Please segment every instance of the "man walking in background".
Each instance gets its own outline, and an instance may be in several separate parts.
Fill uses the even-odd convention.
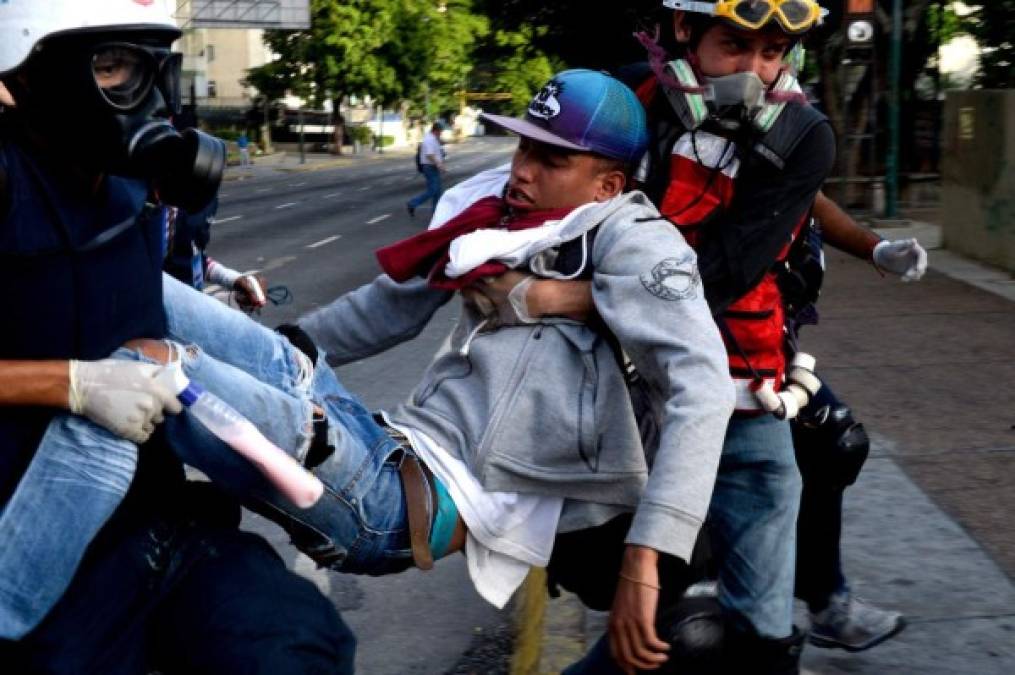
[[[419,152],[419,158],[420,170],[426,180],[426,190],[410,200],[407,204],[407,210],[410,217],[414,217],[416,209],[429,199],[435,207],[443,192],[441,181],[441,173],[445,171],[443,150],[441,146],[440,135],[443,126],[436,121],[424,137]]]

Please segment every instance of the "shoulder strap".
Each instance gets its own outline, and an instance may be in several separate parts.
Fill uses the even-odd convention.
[[[828,120],[824,115],[811,106],[792,103],[786,105],[770,128],[754,146],[754,151],[781,171],[784,167],[786,161],[800,143],[815,126]]]

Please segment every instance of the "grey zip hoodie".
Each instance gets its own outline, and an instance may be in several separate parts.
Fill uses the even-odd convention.
[[[485,330],[484,316],[465,302],[448,351],[435,357],[410,399],[389,414],[394,422],[421,430],[466,464],[487,490],[559,495],[567,500],[562,520],[568,530],[593,526],[619,511],[637,510],[626,542],[650,547],[688,560],[709,504],[734,396],[724,345],[704,298],[694,253],[671,223],[661,219],[644,194],[634,192],[577,213],[566,227],[564,241],[580,237],[599,226],[586,264],[592,267],[593,300],[598,313],[649,386],[660,410],[660,442],[650,471],[623,374],[607,338],[578,322],[557,320]],[[399,284],[384,275],[302,319],[301,325],[327,354],[329,364],[338,365],[370,356],[417,335],[451,293],[430,288],[422,278]],[[530,259],[529,270],[542,276],[552,276],[552,248]]]

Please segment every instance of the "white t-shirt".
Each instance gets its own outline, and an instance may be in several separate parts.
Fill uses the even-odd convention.
[[[442,147],[438,138],[433,132],[428,132],[424,137],[421,145],[420,160],[421,164],[430,165],[440,165],[443,155]],[[437,158],[437,163],[431,161],[430,156]]]
[[[448,489],[468,529],[466,552],[470,577],[478,593],[497,608],[502,608],[524,580],[531,566],[545,567],[549,561],[563,504],[563,498],[526,494],[486,491],[464,463],[454,457],[427,435],[415,429],[394,424],[384,415],[387,424],[404,434],[419,457]]]

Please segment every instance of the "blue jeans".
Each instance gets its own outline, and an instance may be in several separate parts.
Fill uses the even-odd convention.
[[[255,500],[286,524],[293,520],[321,536],[318,548],[323,547],[337,570],[364,573],[386,573],[406,568],[411,560],[404,498],[398,472],[399,448],[355,397],[344,389],[322,359],[310,382],[302,374],[296,351],[284,337],[165,275],[164,294],[169,339],[185,345],[180,354],[185,373],[255,423],[267,438],[302,462],[311,440],[313,401],[327,410],[334,452],[314,471],[327,487],[324,497],[311,510],[300,510],[276,493],[256,469],[186,413],[166,419],[166,438],[180,457],[241,498]],[[16,640],[37,624],[65,590],[91,540],[120,503],[131,482],[137,463],[137,447],[80,417],[60,414],[51,422],[23,479],[0,515],[0,617],[0,637]],[[121,348],[113,358],[144,360],[142,355]]]
[[[145,673],[229,673],[315,675],[347,675],[354,672],[355,639],[331,603],[312,583],[287,570],[283,561],[265,540],[253,534],[208,522],[192,522],[181,514],[148,515],[139,526],[123,528],[123,519],[102,533],[95,545],[91,546],[70,587],[38,627],[18,643],[0,642],[0,662],[7,673],[138,675]],[[187,489],[202,486],[190,485],[176,494],[193,509],[200,496]],[[152,488],[140,469],[138,491]],[[129,495],[123,508],[138,508]]]
[[[409,200],[408,206],[413,209],[418,207],[429,199],[432,200],[432,208],[435,208],[443,192],[442,188],[440,172],[436,166],[428,164],[421,165],[422,172],[426,181],[426,190],[422,193]]]
[[[755,417],[734,417],[730,420],[709,513],[714,549],[719,569],[719,600],[729,618],[743,630],[752,631],[765,638],[784,638],[792,633],[797,514],[800,502],[801,480],[795,460],[789,423],[767,415]]]
[[[766,415],[756,417],[732,417],[728,427],[716,483],[708,515],[713,551],[719,571],[719,600],[728,621],[742,629],[767,638],[784,638],[792,633],[797,514],[800,502],[801,480],[796,466],[789,423]],[[584,658],[566,669],[564,675],[618,675],[622,672],[611,658],[608,641],[604,635]]]

